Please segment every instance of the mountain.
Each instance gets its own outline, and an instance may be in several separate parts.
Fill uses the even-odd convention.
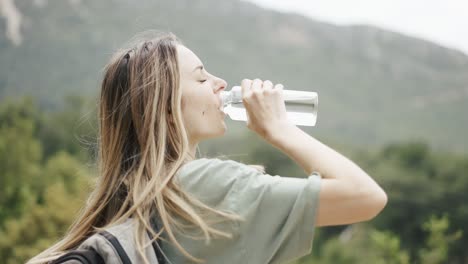
[[[297,14],[289,14],[263,9],[251,3],[235,0],[186,0],[168,1],[156,0],[44,1],[18,0],[14,2],[21,17],[21,42],[17,44],[7,37],[8,17],[0,19],[0,98],[29,94],[37,98],[42,107],[54,109],[60,106],[66,93],[74,93],[95,96],[98,92],[102,69],[113,51],[139,32],[149,29],[172,31],[200,57],[209,71],[226,79],[231,86],[239,83],[244,78],[270,79],[275,83],[283,83],[286,89],[317,91],[319,95],[319,110],[317,127],[305,129],[312,135],[329,138],[348,144],[372,148],[393,141],[412,139],[426,140],[434,147],[441,150],[468,153],[468,56],[461,52],[408,36],[368,26],[338,26],[316,21]],[[245,131],[242,124],[229,122],[234,132]]]

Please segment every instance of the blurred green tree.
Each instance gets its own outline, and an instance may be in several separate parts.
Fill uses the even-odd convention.
[[[439,218],[432,216],[423,224],[423,229],[429,233],[426,243],[425,247],[419,250],[419,258],[421,264],[438,264],[447,263],[448,252],[448,248],[453,245],[456,241],[460,239],[462,235],[462,230],[458,230],[454,233],[448,234],[449,223],[449,219],[447,215],[445,215]]]
[[[17,217],[23,212],[24,208],[29,201],[35,199],[34,190],[35,186],[40,180],[40,161],[42,157],[42,147],[40,142],[34,136],[36,125],[35,119],[36,113],[30,98],[27,98],[18,103],[8,102],[0,106],[0,170],[1,174],[0,181],[0,227],[2,227],[7,217]]]
[[[84,204],[84,200],[88,192],[86,186],[85,182],[80,181],[81,188],[76,188],[78,192],[70,192],[63,182],[58,181],[48,186],[45,191],[43,204],[33,203],[27,206],[21,216],[16,218],[9,218],[2,229],[0,229],[0,257],[3,263],[9,264],[20,263],[24,263],[30,258],[49,247],[61,237],[76,217],[80,207]]]
[[[92,168],[84,167],[81,159],[77,158],[65,150],[58,149],[45,158],[42,151],[42,142],[37,130],[39,126],[44,126],[41,114],[35,107],[30,98],[25,98],[19,101],[10,101],[0,106],[0,219],[0,258],[3,263],[23,263],[29,258],[51,245],[63,235],[66,229],[72,222],[90,190]]]
[[[427,144],[420,142],[403,142],[389,145],[377,153],[368,153],[367,157],[362,156],[364,169],[378,181],[388,193],[389,201],[386,207],[379,216],[371,222],[380,230],[390,230],[400,237],[404,248],[408,248],[412,260],[417,258],[418,251],[427,239],[428,234],[421,224],[434,215],[446,213],[450,224],[448,231],[453,232],[460,230],[468,230],[468,208],[465,204],[468,199],[468,157],[431,151]],[[467,234],[461,234],[459,242],[454,244],[448,249],[448,253],[453,263],[464,263],[468,256],[464,245],[468,244],[468,238]]]

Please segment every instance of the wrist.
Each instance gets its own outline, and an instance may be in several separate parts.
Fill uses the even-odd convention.
[[[296,130],[300,130],[298,127],[288,122],[289,123],[279,123],[272,127],[267,135],[266,139],[269,143],[278,147],[291,140],[291,138],[295,132]]]

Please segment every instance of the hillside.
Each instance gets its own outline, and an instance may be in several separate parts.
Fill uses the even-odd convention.
[[[37,98],[43,108],[53,109],[60,106],[64,95],[70,93],[93,96],[97,93],[101,71],[112,51],[139,32],[149,29],[172,31],[181,38],[186,45],[197,53],[211,72],[226,79],[231,86],[240,82],[242,78],[261,78],[283,83],[286,88],[316,91],[319,95],[319,114],[317,127],[307,130],[312,134],[356,146],[379,146],[388,142],[415,138],[429,141],[432,146],[445,150],[468,153],[468,115],[468,57],[463,53],[442,47],[429,42],[368,26],[337,26],[319,22],[294,14],[285,14],[260,8],[250,3],[234,0],[217,1],[213,0],[197,1],[184,0],[172,1],[158,1],[142,0],[135,2],[119,0],[45,1],[16,0],[15,4],[22,16],[21,43],[16,45],[6,37],[7,19],[0,19],[0,98],[29,94]],[[241,124],[229,122],[233,132],[244,131]]]

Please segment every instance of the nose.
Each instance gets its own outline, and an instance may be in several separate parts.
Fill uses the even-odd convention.
[[[227,86],[227,82],[224,80],[220,78],[217,78],[217,81],[215,87],[215,92],[217,93],[225,89],[226,89]]]

